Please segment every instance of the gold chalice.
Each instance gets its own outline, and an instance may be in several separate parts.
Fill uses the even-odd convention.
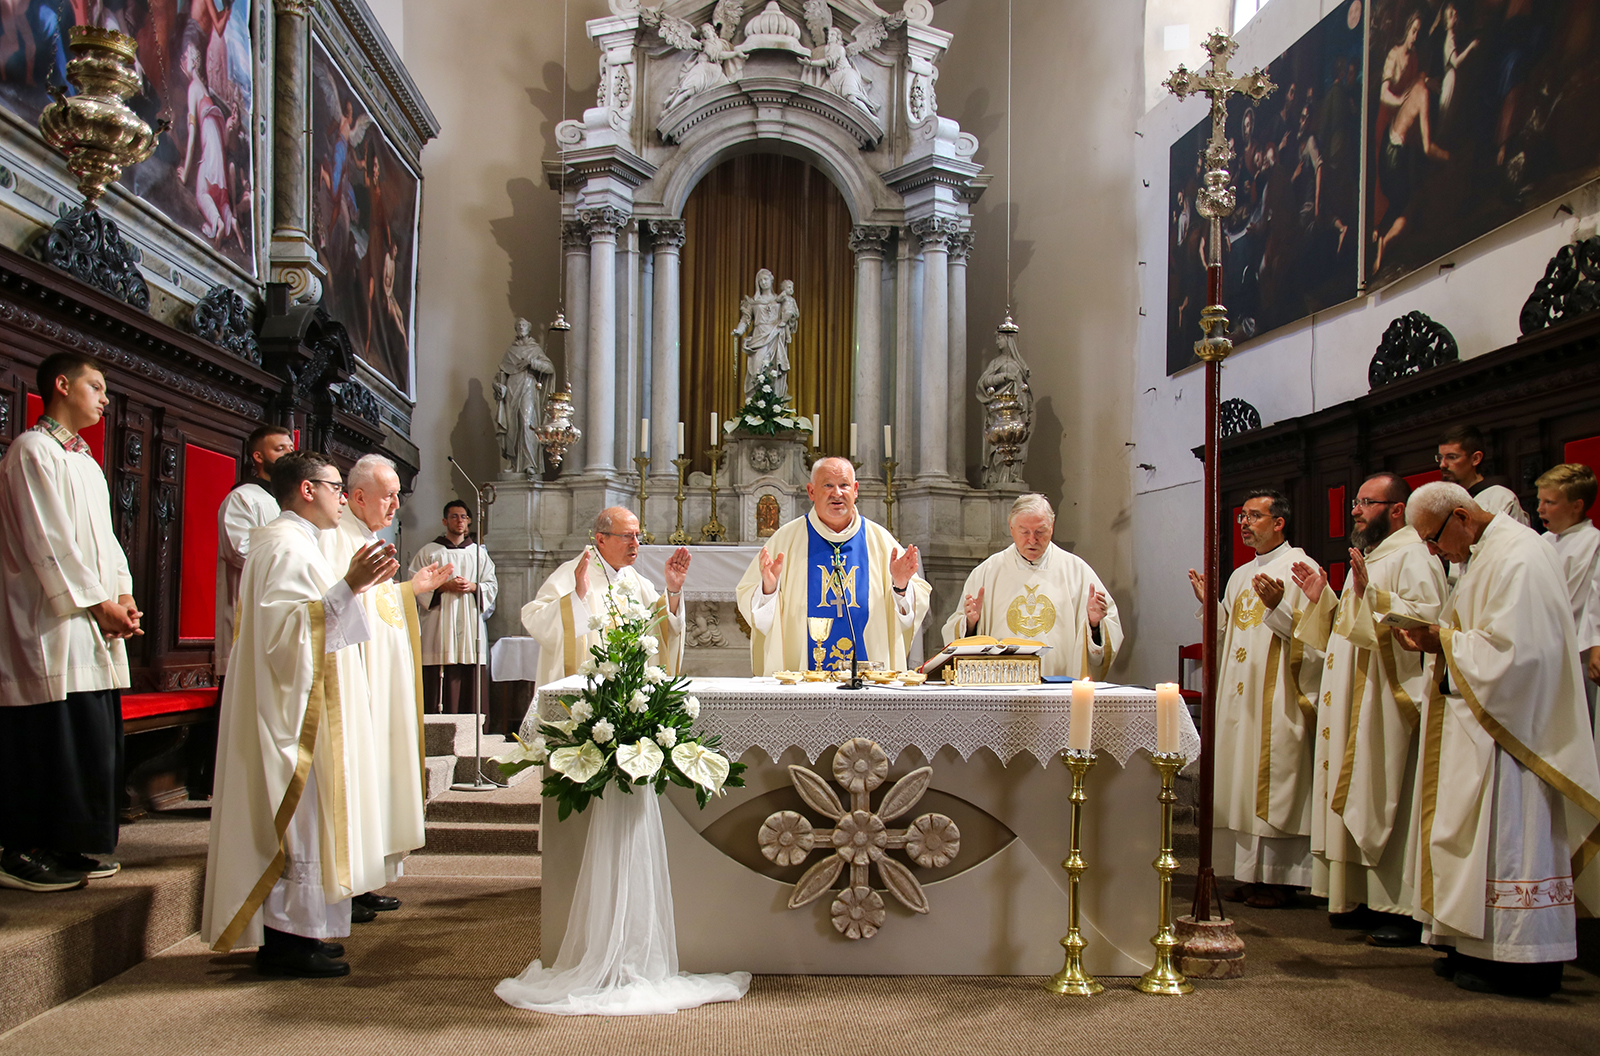
[[[814,644],[813,650],[814,666],[813,670],[823,670],[827,652],[824,644],[831,633],[833,621],[833,617],[807,617],[809,635]]]

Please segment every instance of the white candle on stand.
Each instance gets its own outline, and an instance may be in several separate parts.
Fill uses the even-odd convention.
[[[1180,738],[1181,722],[1179,710],[1183,705],[1178,683],[1161,683],[1156,686],[1157,726],[1157,742],[1156,749],[1159,754],[1176,754],[1180,749]]]
[[[677,424],[677,452],[679,457],[682,457],[686,447],[686,440],[685,425],[681,420]]]
[[[649,434],[649,418],[642,418],[640,429],[640,453],[648,455],[650,451]]]
[[[883,428],[884,441],[883,444],[883,456],[886,460],[892,458],[892,452],[891,425],[885,424]]]
[[[1079,679],[1072,683],[1069,732],[1069,749],[1089,751],[1091,745],[1094,697],[1095,693],[1091,680]]]
[[[719,418],[717,412],[711,412],[710,418],[711,432],[710,446],[714,447],[718,446],[719,434]]]
[[[851,421],[849,429],[849,457],[854,461],[858,456],[858,423]]]
[[[811,416],[812,434],[812,442],[811,446],[816,447],[820,446],[820,413],[815,413]]]

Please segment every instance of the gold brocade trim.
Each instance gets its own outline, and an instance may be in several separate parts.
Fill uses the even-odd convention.
[[[1571,859],[1572,876],[1575,881],[1591,863],[1600,852],[1600,826],[1596,826],[1580,846],[1575,849]],[[1591,917],[1600,915],[1600,906],[1588,906],[1580,897],[1576,902],[1583,915]]]
[[[576,673],[578,667],[575,622],[570,594],[564,594],[560,600],[560,612],[563,634],[563,676],[569,676]]]
[[[423,798],[426,802],[427,784],[423,684],[421,657],[422,653],[418,607],[413,584],[408,580],[401,588],[403,612],[412,652],[412,663],[414,674],[414,690],[418,735],[418,754]]]
[[[1272,704],[1274,699],[1282,649],[1282,640],[1273,633],[1268,653],[1261,708],[1261,728],[1256,795],[1256,816],[1270,824],[1269,816],[1272,783],[1271,778]]]
[[[1356,678],[1353,689],[1351,705],[1347,720],[1347,737],[1339,771],[1330,805],[1333,812],[1342,816],[1347,802],[1356,752],[1360,718],[1368,680],[1367,671],[1370,655],[1369,650],[1357,649],[1355,654]]]
[[[1293,611],[1289,636],[1290,644],[1290,683],[1296,695],[1296,702],[1305,721],[1314,724],[1316,720],[1316,703],[1305,694],[1301,684],[1301,673],[1303,662],[1304,644],[1295,633],[1304,616],[1304,610],[1298,609]]]
[[[1385,623],[1376,622],[1376,631],[1378,643],[1378,653],[1387,685],[1408,721],[1408,725],[1414,730],[1420,718],[1419,708],[1404,688],[1398,675],[1396,648],[1392,632]],[[1390,592],[1375,589],[1374,608],[1381,615],[1386,615],[1391,611],[1392,603]]]
[[[331,811],[334,830],[334,870],[336,883],[341,892],[353,892],[349,847],[348,808],[345,767],[342,763],[346,757],[341,695],[338,679],[337,653],[327,653],[325,660],[322,703],[331,739],[329,754],[334,763],[328,769],[335,808]]]
[[[278,847],[277,852],[247,896],[242,906],[219,935],[212,948],[216,952],[229,953],[282,874],[286,860],[283,840],[291,819],[300,802],[311,767],[322,711],[324,667],[325,615],[321,600],[310,603],[313,667],[308,704],[298,740],[296,766],[283,798],[274,816],[274,826]]]
[[[1438,681],[1438,670],[1436,662],[1428,672],[1430,690],[1420,764],[1420,834],[1419,843],[1420,863],[1417,893],[1421,909],[1431,917],[1434,913],[1434,876],[1431,852],[1440,778],[1440,764],[1445,706],[1444,696]],[[1449,630],[1441,627],[1441,635]]]
[[[655,622],[652,629],[658,631],[659,646],[658,657],[660,664],[670,677],[677,677],[677,651],[669,647],[669,640],[671,632],[671,615],[668,600],[664,596],[658,597],[655,608]],[[682,602],[680,597],[680,607]]]

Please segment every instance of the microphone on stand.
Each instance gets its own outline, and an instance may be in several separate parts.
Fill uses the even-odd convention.
[[[842,553],[836,553],[833,558],[833,565],[837,578],[836,587],[841,605],[845,612],[851,630],[853,645],[851,661],[851,678],[849,682],[838,684],[839,689],[857,690],[864,687],[859,674],[859,662],[862,643],[853,621],[853,615],[850,611],[851,606],[845,602],[843,590],[844,586],[843,581],[844,561]]]

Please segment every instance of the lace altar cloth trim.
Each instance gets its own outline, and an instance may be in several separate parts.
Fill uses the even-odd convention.
[[[928,759],[948,745],[965,759],[981,748],[988,748],[1006,765],[1017,754],[1029,754],[1041,765],[1050,764],[1069,743],[1071,686],[1064,684],[1006,690],[932,687],[898,688],[873,687],[845,692],[826,682],[783,686],[769,678],[713,678],[692,680],[689,691],[698,697],[703,709],[696,726],[701,733],[720,735],[722,750],[735,760],[757,747],[776,762],[788,748],[800,748],[811,762],[849,737],[866,737],[878,743],[893,760],[908,747],[915,747]],[[1155,692],[1149,689],[1097,683],[1092,747],[1123,766],[1139,750],[1153,752],[1156,744]],[[540,714],[549,719],[565,715],[555,697],[580,690],[584,680],[576,675],[539,688]],[[1180,748],[1193,766],[1200,753],[1200,737],[1186,709],[1181,714]]]

